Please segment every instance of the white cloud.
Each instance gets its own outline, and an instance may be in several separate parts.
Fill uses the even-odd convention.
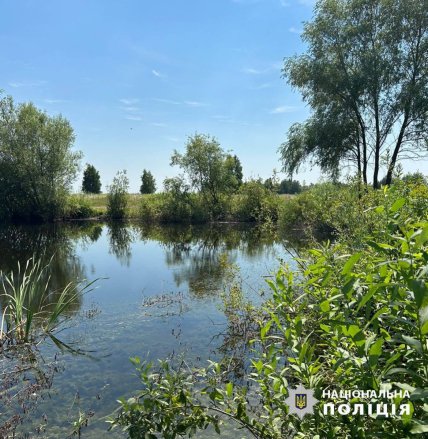
[[[285,0],[280,0],[280,5],[283,7],[288,7],[292,5],[287,1]]]
[[[48,82],[47,81],[41,80],[37,80],[33,81],[19,81],[11,82],[10,81],[9,86],[16,88],[23,87],[36,87],[44,85]]]
[[[140,108],[135,106],[128,106],[124,107],[121,107],[121,109],[127,112],[136,112],[140,111]]]
[[[159,78],[165,78],[166,76],[167,75],[163,74],[158,71],[154,69],[153,68],[152,73],[153,75]]]
[[[133,121],[141,121],[144,119],[140,116],[134,115],[127,115],[126,114],[125,119]]]
[[[154,98],[153,100],[158,102],[163,103],[175,105],[180,105],[181,103],[177,101],[167,99],[159,98]]]
[[[139,101],[139,99],[135,98],[124,98],[119,101],[123,104],[128,106],[137,104]]]
[[[150,125],[157,127],[165,127],[168,126],[164,123],[152,122]]]
[[[208,104],[202,102],[196,101],[184,101],[184,104],[191,107],[204,107],[208,105]]]
[[[302,32],[302,30],[297,28],[293,26],[289,28],[288,31],[292,33],[299,34],[303,33]]]
[[[252,68],[245,68],[244,67],[243,72],[248,74],[257,75],[261,74],[265,72],[264,70],[260,70]]]
[[[270,111],[270,114],[275,114],[290,113],[295,111],[296,109],[297,111],[297,107],[293,106],[278,106]]]
[[[315,5],[316,1],[317,0],[299,0],[299,3],[306,6],[310,6],[311,7]]]

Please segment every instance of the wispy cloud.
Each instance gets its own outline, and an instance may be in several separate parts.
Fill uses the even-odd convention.
[[[285,0],[280,0],[280,6],[284,7],[288,7],[291,6],[291,3]]]
[[[179,105],[182,103],[180,102],[168,99],[158,98],[153,98],[154,101],[167,104],[175,105]]]
[[[134,105],[138,103],[139,101],[139,99],[137,98],[123,98],[119,100],[121,103],[128,106],[129,105]]]
[[[121,107],[121,109],[127,112],[136,112],[140,111],[140,108],[136,106],[124,106],[126,107]]]
[[[255,75],[259,75],[266,72],[264,71],[266,70],[261,70],[253,68],[244,68],[243,71],[245,73]]]
[[[303,5],[311,7],[315,5],[316,1],[317,0],[298,0],[299,3]]]
[[[133,121],[141,121],[144,119],[140,116],[136,115],[127,115],[126,114],[125,119]]]
[[[297,107],[293,106],[289,106],[285,105],[286,106],[279,106],[275,108],[270,111],[270,114],[278,114],[289,113],[293,112],[297,110]]]
[[[159,78],[165,78],[166,76],[165,74],[161,73],[158,71],[154,69],[153,68],[152,73],[153,75]]]
[[[167,125],[165,123],[153,122],[150,125],[157,127],[166,127]]]
[[[9,83],[9,86],[16,88],[23,87],[38,87],[47,84],[47,81],[43,80],[36,80],[32,81],[14,81]]]
[[[203,102],[190,100],[178,101],[168,99],[158,98],[153,98],[154,101],[167,104],[174,105],[185,105],[191,107],[205,107],[209,105],[209,104]]]
[[[287,30],[291,33],[300,34],[302,33],[302,29],[297,28],[293,26],[291,27]]]
[[[269,64],[262,68],[247,67],[241,70],[245,73],[252,75],[261,75],[266,74],[280,70],[282,68],[283,64],[282,62],[274,62],[270,64]]]
[[[208,106],[208,104],[203,102],[195,101],[184,101],[184,104],[191,107],[204,107]]]

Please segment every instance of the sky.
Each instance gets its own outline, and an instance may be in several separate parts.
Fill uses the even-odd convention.
[[[188,138],[197,132],[215,136],[224,149],[240,157],[245,178],[269,178],[274,170],[280,171],[281,165],[278,148],[284,140],[290,124],[305,120],[309,113],[298,92],[293,91],[282,76],[284,58],[303,52],[305,48],[300,39],[303,22],[311,19],[314,1],[308,0],[0,0],[0,89],[13,96],[16,102],[31,101],[51,115],[61,114],[69,120],[76,132],[75,148],[83,152],[82,169],[85,163],[91,163],[99,170],[104,190],[118,170],[126,169],[130,180],[130,192],[138,192],[142,170],[147,169],[153,173],[160,189],[164,178],[179,174],[179,170],[170,166],[170,158],[174,150],[183,151]],[[307,166],[296,176],[300,181],[315,182],[320,178],[320,172]],[[79,190],[81,179],[80,175],[74,189]]]

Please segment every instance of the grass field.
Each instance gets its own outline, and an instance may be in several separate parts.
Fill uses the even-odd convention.
[[[106,214],[107,210],[107,194],[72,194],[71,199],[77,202],[84,203],[93,210],[96,214],[96,216],[102,216]],[[130,218],[134,218],[138,217],[138,213],[142,198],[146,195],[136,194],[128,194],[128,215]]]

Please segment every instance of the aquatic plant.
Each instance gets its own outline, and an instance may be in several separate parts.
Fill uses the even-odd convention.
[[[45,266],[40,259],[33,258],[28,259],[24,266],[18,262],[16,271],[11,271],[8,275],[0,270],[0,307],[2,308],[0,324],[0,349],[6,345],[34,342],[43,335],[52,335],[59,325],[70,316],[74,305],[79,302],[82,294],[90,290],[95,281],[84,284],[78,281],[70,282],[59,290],[52,288],[50,269],[51,259]]]

